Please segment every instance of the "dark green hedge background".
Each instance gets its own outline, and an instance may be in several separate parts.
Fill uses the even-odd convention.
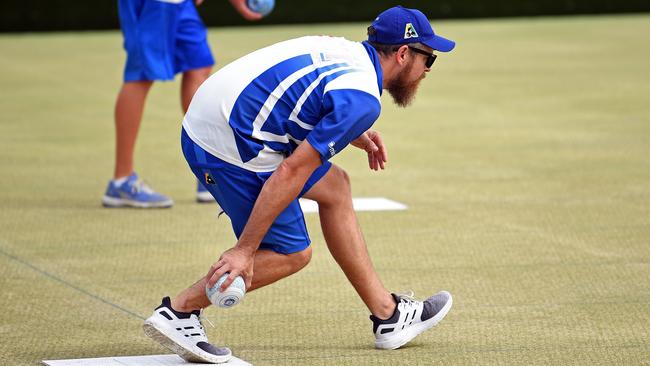
[[[468,0],[412,1],[360,0],[354,1],[346,0],[307,1],[291,0],[276,0],[276,8],[268,17],[258,24],[370,21],[381,11],[391,6],[399,4],[420,9],[432,19],[521,16],[649,12],[650,8],[650,0],[488,0],[484,1]],[[2,0],[0,7],[0,32],[19,31],[77,30],[114,29],[119,27],[117,16],[117,0]],[[200,13],[208,26],[238,25],[246,23],[231,6],[227,0],[206,0],[200,8]]]

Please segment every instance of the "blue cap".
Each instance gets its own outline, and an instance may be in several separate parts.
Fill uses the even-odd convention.
[[[395,6],[383,12],[376,18],[368,29],[368,41],[382,44],[393,45],[415,43],[421,43],[435,50],[443,52],[450,52],[455,46],[455,42],[435,34],[431,26],[427,17],[420,11],[416,9],[411,9],[400,6]]]

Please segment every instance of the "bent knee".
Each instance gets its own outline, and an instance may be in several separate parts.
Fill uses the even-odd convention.
[[[325,206],[334,205],[345,203],[351,199],[351,187],[349,175],[342,169],[334,165],[331,169],[331,176],[328,181],[329,185],[327,190],[321,195],[320,200],[317,200],[318,203]]]
[[[312,250],[311,245],[305,249],[299,252],[294,253],[286,255],[289,257],[291,264],[295,271],[299,270],[306,266],[310,261],[312,257]]]
[[[337,181],[341,187],[342,188],[348,190],[349,190],[350,186],[350,180],[349,176],[347,172],[341,168],[337,166],[333,166],[332,169],[333,169],[333,173],[336,175]]]

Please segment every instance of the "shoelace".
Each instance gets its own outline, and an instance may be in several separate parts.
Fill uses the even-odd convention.
[[[215,326],[211,321],[205,314],[204,316],[204,309],[201,309],[198,317],[202,327],[203,327],[202,320],[205,319],[212,328],[215,328]],[[203,335],[207,337],[203,328],[202,331]]]
[[[396,294],[400,299],[400,301],[402,301],[410,305],[419,301],[414,298],[414,292],[412,291],[407,292],[409,293],[396,293]]]
[[[205,314],[204,316],[204,309],[201,309],[200,312],[199,317],[199,321],[201,324],[202,326],[202,320],[205,319],[212,328],[215,328],[215,326],[211,321]]]
[[[132,187],[132,192],[134,193],[143,192],[149,194],[150,194],[154,193],[153,189],[145,183],[145,181],[141,179],[137,179],[134,183]]]

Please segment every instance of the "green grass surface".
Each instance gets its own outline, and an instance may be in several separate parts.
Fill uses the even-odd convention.
[[[454,307],[445,321],[400,351],[374,351],[367,311],[327,252],[316,215],[306,215],[315,248],[313,262],[299,274],[247,296],[243,304],[229,311],[207,310],[217,329],[207,328],[212,339],[229,344],[235,354],[258,365],[414,365],[447,364],[543,365],[554,364],[619,365],[650,364],[650,47],[650,15],[437,22],[437,31],[458,41],[457,51],[440,57],[411,108],[400,111],[384,96],[384,112],[375,126],[383,133],[389,148],[389,169],[380,173],[368,171],[362,153],[348,149],[335,160],[352,175],[354,196],[384,196],[409,204],[409,211],[358,214],[375,264],[386,286],[394,291],[413,290],[422,297],[444,288],[454,293]],[[211,207],[193,203],[194,181],[180,153],[178,83],[157,84],[150,94],[137,150],[137,169],[154,187],[177,200],[174,209],[151,211],[102,209],[99,204],[113,165],[112,110],[124,59],[119,32],[0,35],[0,361],[1,365],[36,365],[43,359],[155,354],[166,352],[143,335],[140,324],[165,294],[174,294],[202,276],[215,258],[234,243],[228,219]],[[261,46],[302,34],[331,34],[361,40],[366,24],[212,29],[209,37],[221,65]]]

